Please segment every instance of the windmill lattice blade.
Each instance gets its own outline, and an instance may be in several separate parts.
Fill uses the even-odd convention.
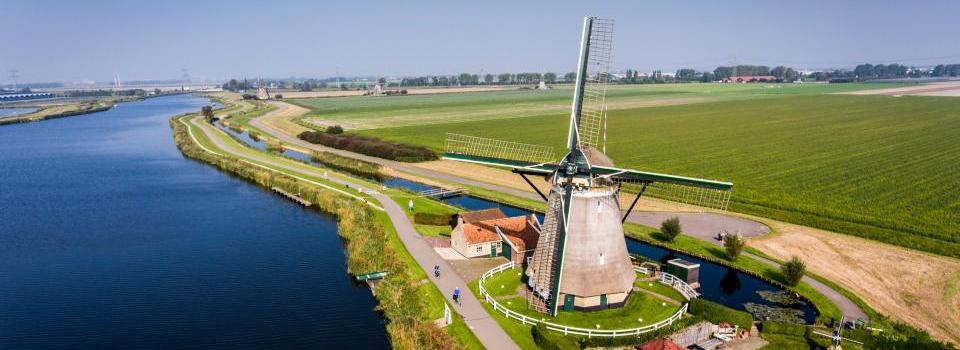
[[[459,134],[447,133],[445,143],[445,153],[478,157],[539,163],[550,162],[556,161],[555,153],[553,148],[548,146],[522,143]]]
[[[701,187],[681,185],[663,182],[656,182],[649,184],[644,194],[644,197],[651,197],[683,204],[691,207],[691,209],[711,209],[723,211],[727,209],[732,191]],[[623,181],[617,181],[622,183],[622,190],[634,193],[638,193],[643,186],[641,182]]]
[[[854,340],[849,338],[844,338],[846,337],[842,338],[845,341],[854,343],[860,345],[864,345],[864,343],[859,341]]]
[[[590,34],[586,76],[584,82],[583,99],[579,122],[577,129],[581,146],[589,146],[600,149],[600,145],[603,123],[606,113],[605,96],[609,79],[609,68],[612,49],[613,20],[594,18]]]

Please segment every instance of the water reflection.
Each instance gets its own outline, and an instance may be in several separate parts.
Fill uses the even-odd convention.
[[[720,291],[727,295],[735,294],[739,290],[741,286],[741,282],[739,278],[738,274],[735,270],[729,269],[728,270],[720,281],[720,286],[719,284]]]

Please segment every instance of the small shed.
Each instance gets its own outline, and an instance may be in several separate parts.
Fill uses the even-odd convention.
[[[695,286],[699,286],[699,272],[700,264],[698,264],[681,259],[672,259],[667,262],[665,271],[675,276],[689,284]]]

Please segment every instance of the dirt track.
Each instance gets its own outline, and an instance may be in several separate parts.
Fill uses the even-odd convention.
[[[876,95],[899,96],[960,96],[960,81],[951,81],[947,82],[942,82],[906,87],[883,89],[877,89],[848,92],[843,94],[858,95]]]
[[[960,279],[960,261],[953,259],[906,249],[864,239],[791,224],[773,222],[771,226],[781,234],[750,240],[749,245],[782,260],[795,256],[801,257],[806,264],[808,269],[851,290],[878,311],[893,318],[925,329],[938,339],[950,340],[955,344],[960,344],[960,296],[957,290]]]

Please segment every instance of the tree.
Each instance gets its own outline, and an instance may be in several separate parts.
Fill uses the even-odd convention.
[[[468,73],[461,73],[458,78],[458,82],[459,81],[461,85],[472,85],[472,75]]]
[[[573,82],[576,78],[576,73],[572,72],[568,73],[567,72],[564,76],[564,81],[569,82]]]
[[[796,286],[801,280],[805,273],[805,265],[798,257],[794,256],[791,260],[785,263],[781,267],[781,271],[785,278],[788,285],[792,286]]]
[[[704,72],[701,77],[701,81],[704,82],[712,82],[716,80],[716,78],[713,72]]]
[[[213,110],[213,106],[208,105],[201,107],[201,115],[205,117],[206,121],[211,122],[213,119],[214,114]]]
[[[275,97],[276,100],[281,100],[283,99],[283,95],[281,94],[276,94]]]
[[[325,130],[326,133],[331,134],[342,134],[344,130],[341,126],[337,125],[332,125],[334,126],[327,127]]]
[[[669,242],[673,242],[677,236],[681,233],[682,230],[680,222],[678,217],[675,216],[663,221],[661,225],[660,231],[663,239]]]
[[[686,68],[681,68],[683,69],[679,69],[676,73],[676,78],[681,81],[691,81],[695,80],[696,75],[696,71],[694,69]]]
[[[163,92],[158,88],[155,88],[154,93],[155,95],[159,95]]]
[[[744,241],[741,234],[738,232],[734,234],[730,233],[726,233],[723,237],[723,244],[727,254],[728,259],[732,261],[736,261],[738,257],[741,253],[745,245]]]
[[[491,84],[493,83],[495,78],[494,75],[490,74],[486,74],[484,77],[484,80],[485,84]]]
[[[787,69],[785,66],[778,66],[773,68],[770,72],[770,74],[780,80],[782,80],[786,79],[786,75]]]
[[[717,67],[713,72],[716,80],[721,80],[725,78],[728,78],[733,76],[733,67],[728,67],[720,66],[722,67]]]
[[[543,78],[546,83],[551,83],[551,84],[555,82],[557,77],[555,73],[548,72],[543,74]]]
[[[499,84],[508,84],[512,82],[512,74],[508,73],[503,73],[498,75],[498,80],[497,80]]]
[[[792,68],[787,68],[784,74],[784,80],[789,82],[796,81],[799,77],[799,75],[797,71],[796,71]]]

